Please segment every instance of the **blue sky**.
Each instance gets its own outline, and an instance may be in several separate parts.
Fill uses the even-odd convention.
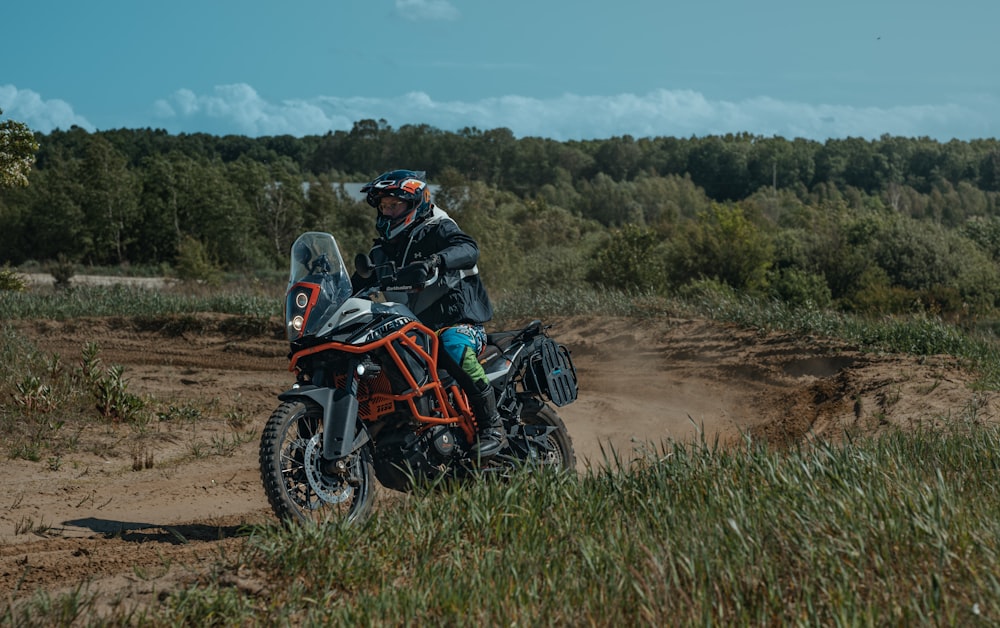
[[[152,127],[180,133],[304,136],[349,129],[356,120],[385,118],[391,126],[425,123],[442,130],[510,128],[517,137],[540,136],[558,140],[602,138],[620,135],[685,137],[738,132],[815,139],[893,135],[965,140],[1000,136],[1000,4],[994,0],[840,0],[832,3],[807,0],[560,0],[285,0],[177,0],[167,3],[126,0],[34,0],[6,3],[0,47],[0,110],[40,132],[77,125],[90,130]]]

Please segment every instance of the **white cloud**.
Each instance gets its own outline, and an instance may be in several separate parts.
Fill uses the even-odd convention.
[[[252,135],[320,135],[330,131],[349,130],[358,119],[384,119],[395,128],[407,124],[426,124],[445,131],[456,131],[469,126],[485,130],[507,126],[517,137],[540,136],[560,140],[600,138],[629,134],[635,137],[703,135],[748,132],[764,136],[801,137],[817,140],[849,136],[875,138],[885,134],[910,137],[929,136],[940,140],[997,137],[1000,127],[991,113],[999,108],[996,102],[887,107],[860,107],[780,101],[765,96],[738,101],[709,100],[701,93],[688,90],[655,90],[648,93],[604,96],[569,94],[545,99],[514,95],[476,100],[436,100],[424,91],[389,98],[322,96],[304,100],[268,101],[247,84],[220,85],[208,94],[198,94],[186,88],[152,104],[152,120],[139,126],[161,127],[173,132]],[[61,99],[43,99],[37,92],[0,84],[0,105],[4,118],[22,121],[35,131],[46,133],[76,125],[93,132],[96,127]]]
[[[435,101],[428,93],[416,92],[393,98],[340,97],[324,96],[306,100],[266,101],[248,84],[219,86],[208,96],[181,89],[166,101],[158,101],[155,108],[171,131],[233,133],[253,136],[285,134],[300,136],[350,129],[356,120],[385,118],[394,128],[406,124],[428,124],[441,130],[455,131],[468,126],[483,129],[509,127],[516,136],[542,136],[558,140],[600,138],[629,134],[636,137],[705,135],[746,132],[765,136],[802,137],[821,141],[828,138],[850,136],[876,138],[884,134],[913,137],[928,136],[943,140],[994,137],[998,130],[989,112],[996,110],[996,103],[982,103],[976,107],[952,104],[879,108],[785,102],[762,96],[737,102],[708,100],[702,93],[686,90],[655,90],[643,95],[588,96],[572,94],[546,99],[512,95],[475,101]]]
[[[299,136],[324,133],[330,130],[350,129],[355,121],[338,113],[335,107],[325,107],[316,102],[289,100],[274,104],[261,98],[253,88],[245,84],[236,84],[216,87],[211,95],[198,95],[187,89],[178,90],[169,99],[157,101],[154,106],[154,112],[168,129],[179,131],[201,131],[219,134],[237,134],[253,136],[290,134]]]
[[[404,18],[412,21],[431,20],[456,20],[459,16],[458,10],[447,0],[395,0],[395,7],[397,14]]]
[[[94,126],[85,118],[76,114],[68,103],[60,99],[43,100],[39,94],[31,90],[19,89],[12,85],[0,85],[0,107],[3,111],[3,117],[24,123],[34,132],[48,133],[56,129],[67,129],[75,125],[93,132]]]

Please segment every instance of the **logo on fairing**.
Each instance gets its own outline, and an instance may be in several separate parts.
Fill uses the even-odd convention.
[[[399,317],[388,321],[369,331],[359,338],[357,344],[364,344],[376,340],[405,325],[409,321],[404,317]]]

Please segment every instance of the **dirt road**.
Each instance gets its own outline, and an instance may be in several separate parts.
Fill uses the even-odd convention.
[[[77,432],[72,450],[37,461],[0,460],[3,492],[0,496],[0,591],[17,600],[42,590],[54,594],[85,583],[109,604],[147,602],[206,573],[224,550],[231,556],[241,548],[240,525],[271,519],[256,467],[259,430],[275,404],[275,395],[289,386],[285,342],[271,335],[249,338],[215,331],[186,333],[124,330],[112,320],[79,320],[22,326],[41,351],[59,354],[66,364],[78,364],[84,343],[98,342],[104,364],[124,364],[130,391],[173,405],[143,429],[104,425]],[[971,391],[971,376],[946,357],[917,358],[865,353],[821,339],[759,333],[697,319],[634,320],[595,318],[554,320],[553,336],[571,348],[580,379],[580,400],[560,410],[576,446],[581,472],[603,463],[603,451],[615,450],[625,460],[669,440],[763,438],[778,444],[820,437],[836,440],[847,430],[856,434],[961,419],[994,420],[998,415],[998,395]]]

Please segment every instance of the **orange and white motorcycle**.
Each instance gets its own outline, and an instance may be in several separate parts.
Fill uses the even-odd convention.
[[[275,514],[284,521],[363,521],[369,516],[378,484],[397,491],[410,491],[416,481],[508,474],[522,468],[575,469],[576,460],[570,435],[553,406],[564,406],[577,398],[577,377],[568,350],[546,334],[546,327],[536,320],[520,329],[488,334],[486,348],[480,359],[493,387],[508,439],[507,447],[488,461],[474,461],[471,451],[477,429],[466,395],[454,379],[438,364],[439,344],[436,332],[422,324],[404,304],[377,301],[378,293],[419,290],[434,283],[438,275],[404,278],[392,264],[377,269],[363,254],[355,261],[360,271],[377,273],[379,287],[370,292],[355,294],[333,235],[311,231],[300,236],[293,245],[285,308],[287,335],[291,350],[289,370],[296,375],[295,385],[278,396],[281,403],[265,424],[260,445],[260,470],[265,492]]]

